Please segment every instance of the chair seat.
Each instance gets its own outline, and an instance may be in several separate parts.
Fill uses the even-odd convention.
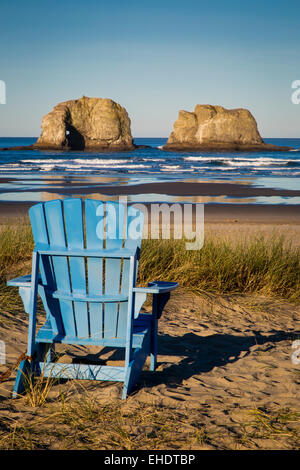
[[[108,337],[102,338],[95,335],[91,337],[72,337],[68,335],[57,334],[52,330],[50,321],[48,318],[43,326],[39,330],[36,337],[36,342],[41,343],[61,343],[70,344],[91,345],[102,346],[121,347],[125,347],[126,337]],[[133,321],[133,327],[132,348],[141,348],[145,338],[151,327],[152,314],[140,314],[138,318]]]

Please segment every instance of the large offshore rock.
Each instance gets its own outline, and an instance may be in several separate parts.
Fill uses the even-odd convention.
[[[203,105],[196,105],[194,112],[180,111],[177,121],[174,123],[174,127],[164,148],[166,150],[207,150],[213,149],[226,150],[254,150],[258,149],[267,150],[286,150],[290,147],[280,147],[273,145],[264,143],[258,130],[256,121],[252,114],[246,109],[234,109],[230,110],[226,109],[221,106]]]
[[[41,134],[33,148],[64,149],[82,150],[85,149],[100,149],[125,150],[135,148],[130,127],[131,122],[125,108],[110,99],[92,98],[83,96],[82,98],[63,102],[55,106],[53,110],[43,117]]]

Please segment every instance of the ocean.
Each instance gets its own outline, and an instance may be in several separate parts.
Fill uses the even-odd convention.
[[[38,190],[47,193],[47,186],[57,180],[68,183],[72,180],[87,182],[97,180],[106,184],[113,182],[130,185],[134,184],[170,181],[214,181],[246,183],[264,187],[294,190],[300,190],[300,139],[263,139],[268,143],[296,148],[295,150],[283,152],[266,151],[244,152],[237,151],[231,152],[212,151],[208,152],[183,151],[179,152],[163,151],[162,147],[166,142],[167,138],[134,138],[136,145],[151,146],[146,148],[139,148],[133,151],[111,152],[66,151],[8,150],[0,151],[0,201],[39,200]],[[2,138],[0,140],[0,147],[23,146],[33,144],[37,138]],[[300,197],[276,198],[255,199],[256,203],[300,204]]]

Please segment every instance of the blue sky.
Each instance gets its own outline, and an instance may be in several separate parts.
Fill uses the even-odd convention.
[[[300,0],[278,1],[241,1],[162,0],[158,1],[114,0],[58,1],[38,0],[0,0],[0,79],[6,82],[7,104],[0,106],[0,136],[39,136],[41,118],[59,102],[85,96],[112,98],[127,109],[132,123],[132,134],[136,137],[168,137],[180,109],[193,111],[195,104],[216,104],[229,108],[246,107],[252,112],[264,137],[300,137],[300,105],[291,104],[292,82],[300,78]]]

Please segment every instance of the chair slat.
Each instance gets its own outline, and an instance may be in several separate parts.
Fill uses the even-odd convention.
[[[104,211],[103,202],[87,199],[85,201],[86,240],[86,248],[92,250],[98,250],[103,249],[104,219]],[[88,294],[91,296],[103,295],[103,259],[97,258],[89,257],[87,261],[88,285]],[[91,337],[98,335],[101,339],[103,336],[103,303],[91,303],[89,306],[89,315],[90,333]]]
[[[71,294],[59,291],[55,291],[51,294],[53,298],[69,300],[73,300],[75,302],[95,302],[99,303],[100,302],[126,302],[128,299],[128,294],[126,295],[119,294],[113,295],[105,295],[87,294],[83,294],[71,293]]]
[[[49,245],[49,240],[48,233],[45,219],[44,206],[42,203],[32,206],[29,210],[29,214],[32,230],[34,240],[35,244],[41,244]],[[51,284],[51,278],[53,278],[53,274],[52,267],[49,261],[49,258],[44,258],[40,266],[40,271],[42,280],[44,284]]]
[[[40,363],[39,365],[44,377],[53,377],[70,379],[85,380],[110,381],[115,381],[120,382],[124,381],[125,375],[125,371],[124,367],[116,366],[106,366],[79,364],[66,364],[62,363],[50,364]]]
[[[106,202],[106,243],[105,248],[109,250],[114,249],[119,250],[123,247],[125,212],[125,205],[112,202]],[[110,259],[106,258],[105,263],[105,294],[108,295],[117,294],[120,292],[121,270],[121,259]],[[116,304],[104,304],[104,337],[117,337],[118,333],[119,308],[119,304],[115,303]],[[123,306],[124,310],[126,307],[124,304]]]
[[[118,327],[117,336],[120,337],[125,337],[126,333],[127,320],[128,310],[128,302],[126,305],[122,303],[120,303],[119,308],[118,323]],[[130,260],[126,259],[123,259],[122,271],[121,288],[121,294],[123,294],[128,293],[129,287],[129,272]]]
[[[143,225],[143,221],[144,217],[142,212],[130,206],[127,212],[125,239],[124,248],[129,248],[135,250],[136,248],[141,246],[142,235]],[[129,291],[129,275],[130,259],[123,259],[123,265],[121,291],[122,294]],[[120,332],[126,331],[127,319],[127,309],[124,304],[120,304],[119,314],[118,329],[118,335],[123,334]],[[133,236],[137,237],[134,239],[130,238]],[[138,259],[137,262],[138,265]]]
[[[72,198],[63,200],[66,235],[68,248],[73,249],[84,249],[84,244],[83,217],[82,204],[82,200]],[[69,257],[69,261],[71,282],[71,286],[73,294],[86,295],[86,285],[85,261],[84,257]],[[82,302],[74,301],[73,308],[78,337],[84,338],[89,336],[88,306],[86,302]]]
[[[41,243],[47,245],[49,244],[49,241],[47,229],[44,212],[44,205],[41,203],[33,206],[29,209],[29,214],[33,235],[34,240],[35,244]]]
[[[128,259],[136,254],[136,250],[132,249],[109,250],[105,249],[97,249],[93,250],[81,249],[72,249],[65,247],[65,248],[53,246],[51,247],[43,245],[37,244],[35,247],[35,251],[36,251],[43,255],[63,256],[82,257],[87,256],[93,258],[124,258],[128,258]]]
[[[44,205],[43,203],[32,206],[29,211],[29,214],[35,245],[42,244],[49,247],[49,239],[45,216]],[[55,280],[53,266],[51,257],[42,255],[40,262],[40,273],[42,284],[46,286],[51,290],[55,290]],[[51,324],[53,331],[61,333],[64,331],[62,324],[59,305],[52,301],[53,309],[45,308],[46,312]],[[45,291],[44,295],[46,304],[50,304],[51,300]]]
[[[57,200],[48,202],[44,205],[50,245],[66,247],[66,243],[64,227],[64,223],[62,209],[62,204],[60,200]],[[57,289],[66,292],[71,292],[69,269],[68,265],[67,258],[62,256],[53,256],[52,261],[56,283]],[[72,303],[71,301],[63,300],[59,300],[59,302],[65,333],[74,336],[77,334]]]
[[[126,234],[124,248],[131,249],[136,249],[136,247],[141,247],[142,238],[143,232],[144,216],[143,212],[131,205],[128,209],[127,223],[126,228]]]

